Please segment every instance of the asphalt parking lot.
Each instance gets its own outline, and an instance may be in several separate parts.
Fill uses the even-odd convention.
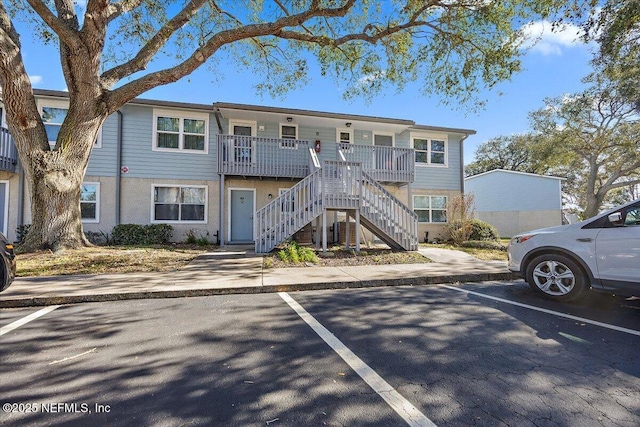
[[[40,309],[5,309],[0,312],[2,425],[46,425],[173,426],[177,425],[368,426],[438,425],[443,426],[640,426],[640,300],[594,294],[580,304],[562,305],[539,299],[522,281],[442,286],[401,287],[111,302],[61,306],[10,330],[6,327]]]

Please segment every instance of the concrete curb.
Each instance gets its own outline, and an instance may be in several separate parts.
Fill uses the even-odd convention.
[[[94,302],[115,301],[144,299],[196,297],[237,294],[250,294],[338,289],[398,286],[415,286],[445,284],[468,282],[497,281],[520,279],[520,274],[509,272],[501,272],[499,273],[488,273],[398,278],[396,279],[306,283],[297,284],[239,287],[194,289],[132,292],[121,292],[115,293],[25,298],[7,299],[0,300],[0,308],[19,308],[35,306],[60,305]]]

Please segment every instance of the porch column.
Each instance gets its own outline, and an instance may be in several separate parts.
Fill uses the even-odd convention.
[[[345,234],[345,249],[349,249],[350,247],[350,214],[348,210],[344,213],[346,213]]]
[[[326,231],[327,219],[327,213],[326,209],[323,209],[322,218],[322,250],[323,252],[327,252],[327,235]]]
[[[355,213],[355,235],[356,243],[355,241],[356,248],[356,252],[360,252],[360,210],[356,208]]]
[[[224,247],[225,245],[224,221],[225,217],[224,212],[224,205],[225,197],[224,193],[225,179],[225,175],[221,173],[220,177],[219,190],[219,228],[218,235],[220,242],[220,247]]]

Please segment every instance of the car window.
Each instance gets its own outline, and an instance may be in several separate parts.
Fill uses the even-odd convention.
[[[624,224],[626,225],[624,226],[640,226],[640,207],[636,206],[637,207],[630,207],[627,211]]]

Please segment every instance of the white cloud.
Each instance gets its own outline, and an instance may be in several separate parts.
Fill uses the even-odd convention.
[[[564,49],[584,45],[584,42],[580,38],[583,32],[581,28],[572,24],[566,24],[554,29],[549,21],[544,20],[530,23],[526,25],[521,29],[522,41],[522,47],[541,54],[545,56],[552,55],[561,56]]]
[[[29,78],[31,82],[32,85],[37,85],[43,82],[43,77],[39,75],[30,75]]]

